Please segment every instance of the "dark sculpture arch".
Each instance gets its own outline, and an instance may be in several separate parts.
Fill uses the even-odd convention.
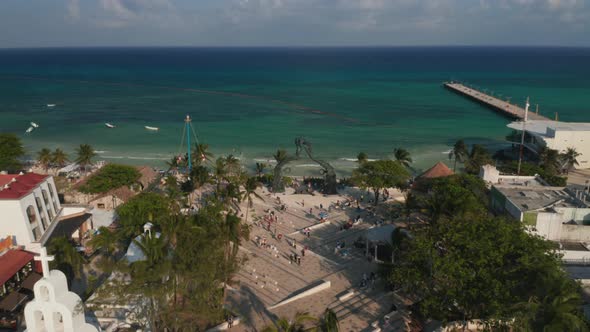
[[[325,194],[337,194],[337,182],[335,170],[329,163],[323,160],[314,158],[312,152],[312,144],[303,137],[295,138],[296,152],[295,156],[286,156],[281,160],[277,160],[277,164],[274,169],[273,188],[273,192],[284,192],[284,184],[282,180],[283,177],[282,172],[283,168],[290,162],[301,159],[301,151],[304,151],[309,159],[321,166],[321,174],[324,176],[325,180],[324,186],[322,192]]]

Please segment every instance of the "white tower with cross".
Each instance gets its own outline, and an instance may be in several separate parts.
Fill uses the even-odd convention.
[[[42,247],[40,251],[40,256],[34,258],[42,263],[43,278],[35,283],[34,288],[34,299],[26,305],[24,314],[27,328],[26,332],[98,332],[99,330],[93,325],[86,323],[84,313],[84,306],[79,296],[68,289],[66,276],[60,270],[49,270],[49,262],[55,258],[47,255],[46,247]]]

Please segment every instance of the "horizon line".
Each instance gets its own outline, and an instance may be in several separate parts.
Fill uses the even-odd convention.
[[[295,49],[314,49],[356,48],[360,49],[365,48],[518,48],[522,49],[541,48],[557,48],[580,49],[590,49],[590,45],[545,45],[541,44],[537,45],[491,44],[455,44],[443,45],[441,44],[421,45],[346,45],[341,45],[107,45],[85,46],[30,46],[4,47],[0,46],[0,50],[46,49],[87,49],[126,48],[130,49],[153,48],[158,48],[162,49],[169,48],[192,48],[231,49],[245,49],[249,48],[254,49],[286,49],[290,48]]]

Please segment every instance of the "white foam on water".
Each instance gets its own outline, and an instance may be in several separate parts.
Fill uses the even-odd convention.
[[[321,166],[317,164],[302,164],[294,166],[297,167],[305,167],[316,168],[320,168]]]

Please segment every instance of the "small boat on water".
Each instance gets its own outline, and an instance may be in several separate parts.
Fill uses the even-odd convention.
[[[116,126],[110,123],[105,123],[105,126],[109,128],[115,128]]]
[[[144,126],[145,129],[152,131],[158,131],[159,129],[158,127]]]
[[[48,104],[45,106],[52,108],[50,107],[54,107],[57,105],[55,104]]]
[[[34,122],[30,122],[31,126],[35,128],[38,128],[40,126]]]
[[[36,128],[32,126],[30,127],[26,130],[26,133],[30,133]]]

